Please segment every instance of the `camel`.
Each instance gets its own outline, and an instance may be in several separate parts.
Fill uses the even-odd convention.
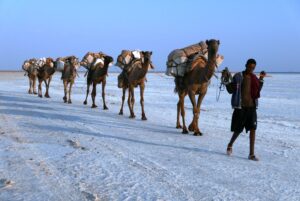
[[[177,104],[177,119],[176,128],[182,128],[182,134],[189,134],[185,124],[185,120],[184,97],[188,94],[193,107],[193,119],[191,123],[188,127],[189,131],[194,131],[194,136],[201,136],[202,134],[198,126],[198,122],[200,114],[200,108],[202,101],[206,94],[209,82],[214,73],[215,69],[217,66],[216,59],[217,61],[217,55],[218,49],[220,42],[213,39],[205,41],[208,46],[208,58],[207,60],[203,57],[200,56],[196,58],[190,63],[189,63],[191,71],[187,72],[183,77],[175,77],[175,91],[178,92],[179,100]],[[181,127],[179,117],[180,112],[182,117],[183,127]],[[199,96],[196,104],[196,95],[200,95]]]
[[[103,55],[103,59],[99,59],[102,61],[95,61],[99,63],[96,63],[89,69],[87,77],[87,87],[88,87],[87,91],[86,98],[87,99],[89,86],[92,85],[93,87],[91,95],[93,104],[92,103],[92,108],[96,108],[98,106],[95,104],[96,90],[97,84],[103,83],[102,84],[102,91],[103,109],[105,110],[109,109],[108,108],[105,102],[105,93],[106,79],[108,71],[109,64],[112,62],[113,62],[113,58],[109,56],[105,55],[104,57]],[[86,104],[87,102],[87,100],[83,103]]]
[[[73,84],[77,74],[77,69],[79,66],[78,58],[74,57],[76,56],[71,56],[63,59],[65,63],[64,66],[61,79],[63,80],[64,88],[64,95],[63,99],[65,103],[69,103],[70,104],[72,103],[71,98],[71,93]],[[69,90],[68,88],[69,85]]]
[[[100,52],[99,53],[87,52],[80,63],[80,65],[87,69],[87,73],[84,75],[88,74],[88,76],[92,76],[91,75],[91,73],[89,73],[92,67],[94,67],[94,65],[98,58],[99,59],[103,59],[104,56],[107,56],[104,53]],[[87,104],[87,100],[89,93],[89,91],[91,83],[87,82],[87,87],[86,96],[85,100],[83,104],[85,105]],[[91,79],[88,77],[87,80],[87,81]]]
[[[36,86],[37,74],[38,73],[37,68],[35,65],[36,59],[32,59],[24,61],[23,66],[22,64],[22,68],[25,72],[26,71],[29,81],[29,88],[28,93],[31,94],[37,94],[36,90]]]
[[[45,64],[41,67],[38,70],[38,79],[39,83],[38,88],[38,96],[42,98],[43,97],[42,92],[42,84],[43,80],[46,86],[46,91],[44,96],[47,98],[50,98],[49,93],[49,88],[52,77],[55,71],[54,64],[54,62],[52,58],[47,58]]]
[[[125,74],[125,78],[124,83],[122,87],[123,92],[122,99],[122,103],[121,108],[119,114],[123,116],[123,108],[125,97],[126,90],[128,87],[129,91],[128,100],[128,104],[130,112],[130,118],[135,118],[134,109],[135,98],[134,97],[134,88],[138,86],[140,86],[140,102],[142,110],[142,120],[147,120],[144,109],[144,94],[146,75],[150,65],[151,69],[153,66],[151,60],[151,58],[152,52],[146,51],[147,52],[141,51],[142,55],[144,56],[143,61],[139,60],[134,60],[124,69],[128,69],[128,71],[126,72],[121,72]]]

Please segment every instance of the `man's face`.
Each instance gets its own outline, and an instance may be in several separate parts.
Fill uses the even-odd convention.
[[[246,73],[253,73],[254,70],[256,66],[256,64],[251,64],[251,63],[247,65],[246,68]]]

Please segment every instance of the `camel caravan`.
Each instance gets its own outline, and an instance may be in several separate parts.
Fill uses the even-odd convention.
[[[176,128],[182,128],[182,133],[187,134],[190,130],[196,136],[202,135],[198,123],[200,115],[200,109],[202,101],[206,93],[211,78],[214,74],[215,70],[222,62],[224,57],[218,54],[218,50],[220,43],[218,40],[211,39],[180,49],[173,50],[168,56],[167,62],[166,75],[173,76],[175,81],[175,91],[178,95]],[[96,108],[96,89],[98,84],[102,84],[102,98],[104,111],[108,109],[105,99],[105,94],[106,78],[108,75],[108,68],[112,65],[114,61],[112,57],[102,52],[87,52],[80,62],[76,56],[58,57],[55,61],[51,58],[31,59],[27,60],[23,63],[22,67],[29,80],[29,94],[37,94],[36,89],[36,81],[38,78],[38,96],[43,98],[42,91],[42,82],[44,82],[46,87],[45,97],[50,98],[49,93],[50,83],[53,75],[56,71],[61,72],[61,80],[63,81],[64,91],[63,101],[66,103],[72,103],[71,97],[72,87],[78,74],[78,70],[82,65],[86,70],[85,76],[87,86],[85,99],[83,103],[86,106],[90,90],[90,86],[92,86],[91,99],[92,97],[92,108]],[[122,71],[118,76],[118,82],[117,87],[122,89],[122,99],[119,115],[123,115],[123,109],[127,88],[128,90],[128,97],[127,102],[130,113],[129,118],[135,118],[134,106],[135,102],[134,88],[140,87],[141,120],[147,120],[144,105],[144,93],[147,73],[149,69],[155,69],[151,59],[152,51],[126,50],[122,50],[116,61],[115,66],[119,66]],[[186,127],[185,118],[184,98],[188,95],[193,107],[193,119],[188,128]],[[180,121],[180,114],[182,119],[182,127]],[[198,95],[198,99],[196,101],[196,95]]]

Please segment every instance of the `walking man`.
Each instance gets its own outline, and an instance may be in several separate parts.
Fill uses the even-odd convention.
[[[265,75],[264,71],[260,72],[259,80],[253,72],[256,66],[256,61],[253,59],[248,59],[245,66],[247,68],[243,71],[235,74],[232,82],[227,84],[226,87],[228,93],[232,94],[231,103],[234,110],[233,112],[231,126],[231,130],[233,133],[232,137],[227,147],[227,155],[232,155],[232,148],[233,144],[237,138],[244,129],[245,128],[246,132],[250,131],[250,150],[248,159],[258,161],[258,159],[255,155],[254,151],[255,141],[255,133],[257,126],[257,115],[256,111],[258,104],[258,99],[260,96],[260,92],[262,88],[263,84],[263,79]]]

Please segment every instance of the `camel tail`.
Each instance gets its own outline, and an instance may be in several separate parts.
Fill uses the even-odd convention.
[[[174,80],[175,84],[174,93],[178,93],[180,91],[184,90],[184,84],[183,77],[177,76],[177,78],[176,76]]]

